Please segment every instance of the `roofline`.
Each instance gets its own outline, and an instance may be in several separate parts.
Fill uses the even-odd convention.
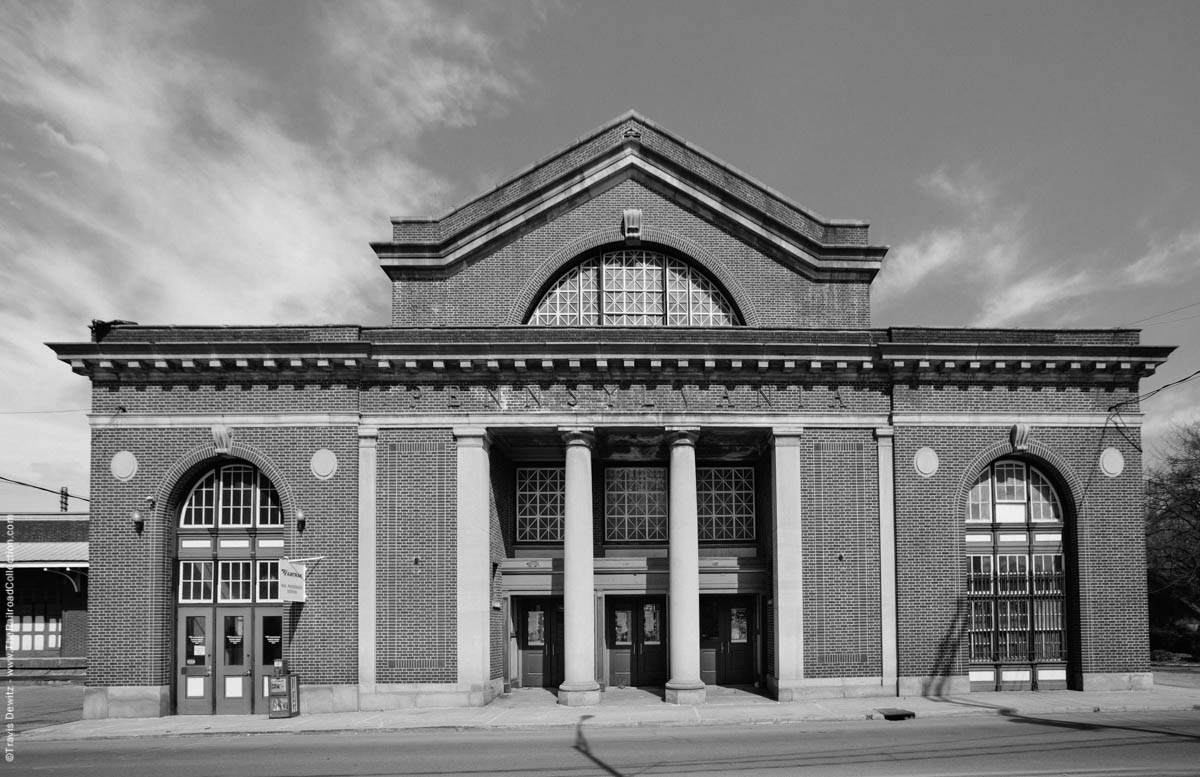
[[[694,143],[685,139],[635,110],[630,109],[589,132],[579,136],[561,148],[518,170],[496,185],[449,208],[440,217],[416,217],[394,216],[389,219],[392,224],[411,223],[434,223],[442,221],[459,211],[494,194],[515,181],[549,164],[553,161],[625,122],[632,120],[639,122],[677,143],[708,159],[712,163],[783,203],[814,221],[830,226],[853,226],[869,228],[870,222],[858,219],[833,219],[825,217],[748,174]]]

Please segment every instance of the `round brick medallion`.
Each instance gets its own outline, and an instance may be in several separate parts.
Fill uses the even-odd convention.
[[[914,457],[914,468],[919,475],[925,478],[932,477],[939,470],[939,458],[935,450],[929,447],[922,447],[916,453]]]
[[[1099,465],[1101,472],[1108,477],[1115,478],[1123,473],[1125,466],[1125,461],[1122,453],[1117,449],[1113,447],[1108,447],[1100,454]]]
[[[131,452],[124,450],[115,454],[110,463],[110,471],[114,478],[122,482],[126,482],[132,479],[136,474],[138,470],[138,462],[136,456]]]
[[[321,480],[329,480],[336,472],[338,463],[337,458],[333,451],[326,449],[320,449],[313,454],[310,463],[310,468],[314,476]]]

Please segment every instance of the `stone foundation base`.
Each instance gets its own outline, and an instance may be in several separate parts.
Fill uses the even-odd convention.
[[[1153,686],[1153,674],[1149,672],[1128,672],[1124,673],[1083,673],[1081,690],[1088,691],[1143,690],[1151,690]]]
[[[559,688],[557,704],[570,707],[585,706],[593,706],[600,703],[601,690],[598,683],[571,684],[564,683]]]
[[[697,685],[689,684],[679,684],[673,685],[669,681],[665,688],[665,701],[670,704],[685,705],[691,705],[702,704],[706,702],[706,688],[703,683]]]
[[[964,675],[953,676],[921,676],[899,677],[898,682],[898,691],[900,696],[917,696],[934,697],[966,694],[970,693],[970,682],[968,677]]]
[[[84,692],[83,719],[163,717],[172,714],[171,703],[171,688],[165,686],[125,686],[87,687]]]
[[[472,707],[485,706],[503,691],[503,680],[497,679],[486,684],[472,685],[444,683],[381,684],[357,686],[345,686],[354,690],[357,696],[357,706],[349,709],[377,710],[449,707]],[[306,710],[302,705],[302,712],[315,710]],[[301,686],[302,693],[306,687]]]
[[[847,678],[811,678],[781,681],[773,677],[768,677],[768,689],[778,702],[823,699],[846,698],[897,697],[897,683],[893,680],[885,685],[881,677]]]

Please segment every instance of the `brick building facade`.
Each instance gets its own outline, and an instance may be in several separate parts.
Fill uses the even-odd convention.
[[[556,687],[561,704],[596,704],[606,686],[661,685],[668,703],[703,703],[709,685],[759,685],[781,700],[999,689],[1140,687],[1148,683],[1137,388],[1171,350],[1139,345],[1137,331],[871,328],[868,291],[887,249],[869,241],[866,223],[820,218],[636,114],[626,114],[438,220],[394,220],[391,241],[372,244],[393,287],[391,326],[98,328],[92,342],[51,346],[93,389],[89,716],[262,711],[263,682],[275,657],[289,661],[309,711],[481,703],[514,686]],[[279,569],[308,558],[305,602],[280,602]]]

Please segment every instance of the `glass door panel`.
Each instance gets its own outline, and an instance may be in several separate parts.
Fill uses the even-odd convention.
[[[252,711],[255,692],[253,685],[253,624],[250,609],[218,607],[216,611],[216,622],[219,632],[216,659],[216,713],[221,714],[247,714]]]
[[[213,714],[213,638],[211,626],[212,612],[211,608],[181,608],[178,615],[177,628],[177,647],[179,671],[176,690],[178,714]]]

